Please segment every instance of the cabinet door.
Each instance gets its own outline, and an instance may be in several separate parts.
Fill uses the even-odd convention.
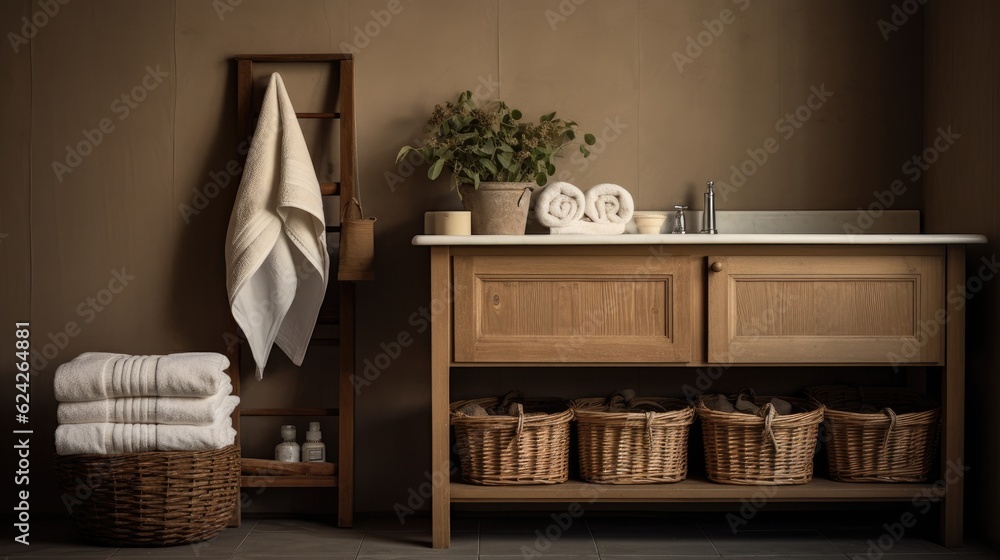
[[[693,316],[692,279],[699,265],[693,257],[565,256],[455,256],[454,261],[454,357],[456,362],[597,362],[601,363],[690,362],[693,337]]]
[[[709,361],[719,363],[779,363],[848,364],[855,363],[888,364],[911,363],[936,364],[942,362],[945,322],[943,261],[940,257],[910,256],[806,257],[754,256],[709,256],[708,289]]]

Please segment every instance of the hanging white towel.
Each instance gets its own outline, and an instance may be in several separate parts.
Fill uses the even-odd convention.
[[[280,76],[273,72],[265,93],[260,114],[229,225],[226,247],[227,284],[232,314],[247,338],[256,366],[256,378],[262,378],[272,345],[276,343],[297,366],[302,364],[327,286],[329,270],[322,199],[319,184],[294,111]]]

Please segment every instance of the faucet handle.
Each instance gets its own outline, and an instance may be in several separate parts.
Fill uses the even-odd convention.
[[[675,205],[674,208],[675,209],[674,224],[672,229],[672,233],[679,234],[686,234],[685,216],[684,211],[688,209],[688,205]]]

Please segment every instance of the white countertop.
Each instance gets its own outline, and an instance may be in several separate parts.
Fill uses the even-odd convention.
[[[658,245],[665,244],[688,245],[717,245],[722,244],[745,245],[922,245],[937,244],[980,244],[988,242],[986,236],[974,234],[866,234],[858,235],[836,234],[722,234],[713,235],[691,233],[683,235],[675,234],[568,235],[472,235],[466,236],[416,235],[411,242],[416,246],[497,246],[620,245]]]

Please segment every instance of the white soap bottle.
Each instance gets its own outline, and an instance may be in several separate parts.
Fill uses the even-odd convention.
[[[300,445],[295,441],[296,437],[296,427],[293,425],[281,425],[281,436],[284,441],[275,447],[275,460],[283,462],[300,462]]]
[[[310,422],[309,429],[306,435],[306,442],[301,447],[303,462],[326,462],[326,445],[320,441],[322,436],[320,422]]]

